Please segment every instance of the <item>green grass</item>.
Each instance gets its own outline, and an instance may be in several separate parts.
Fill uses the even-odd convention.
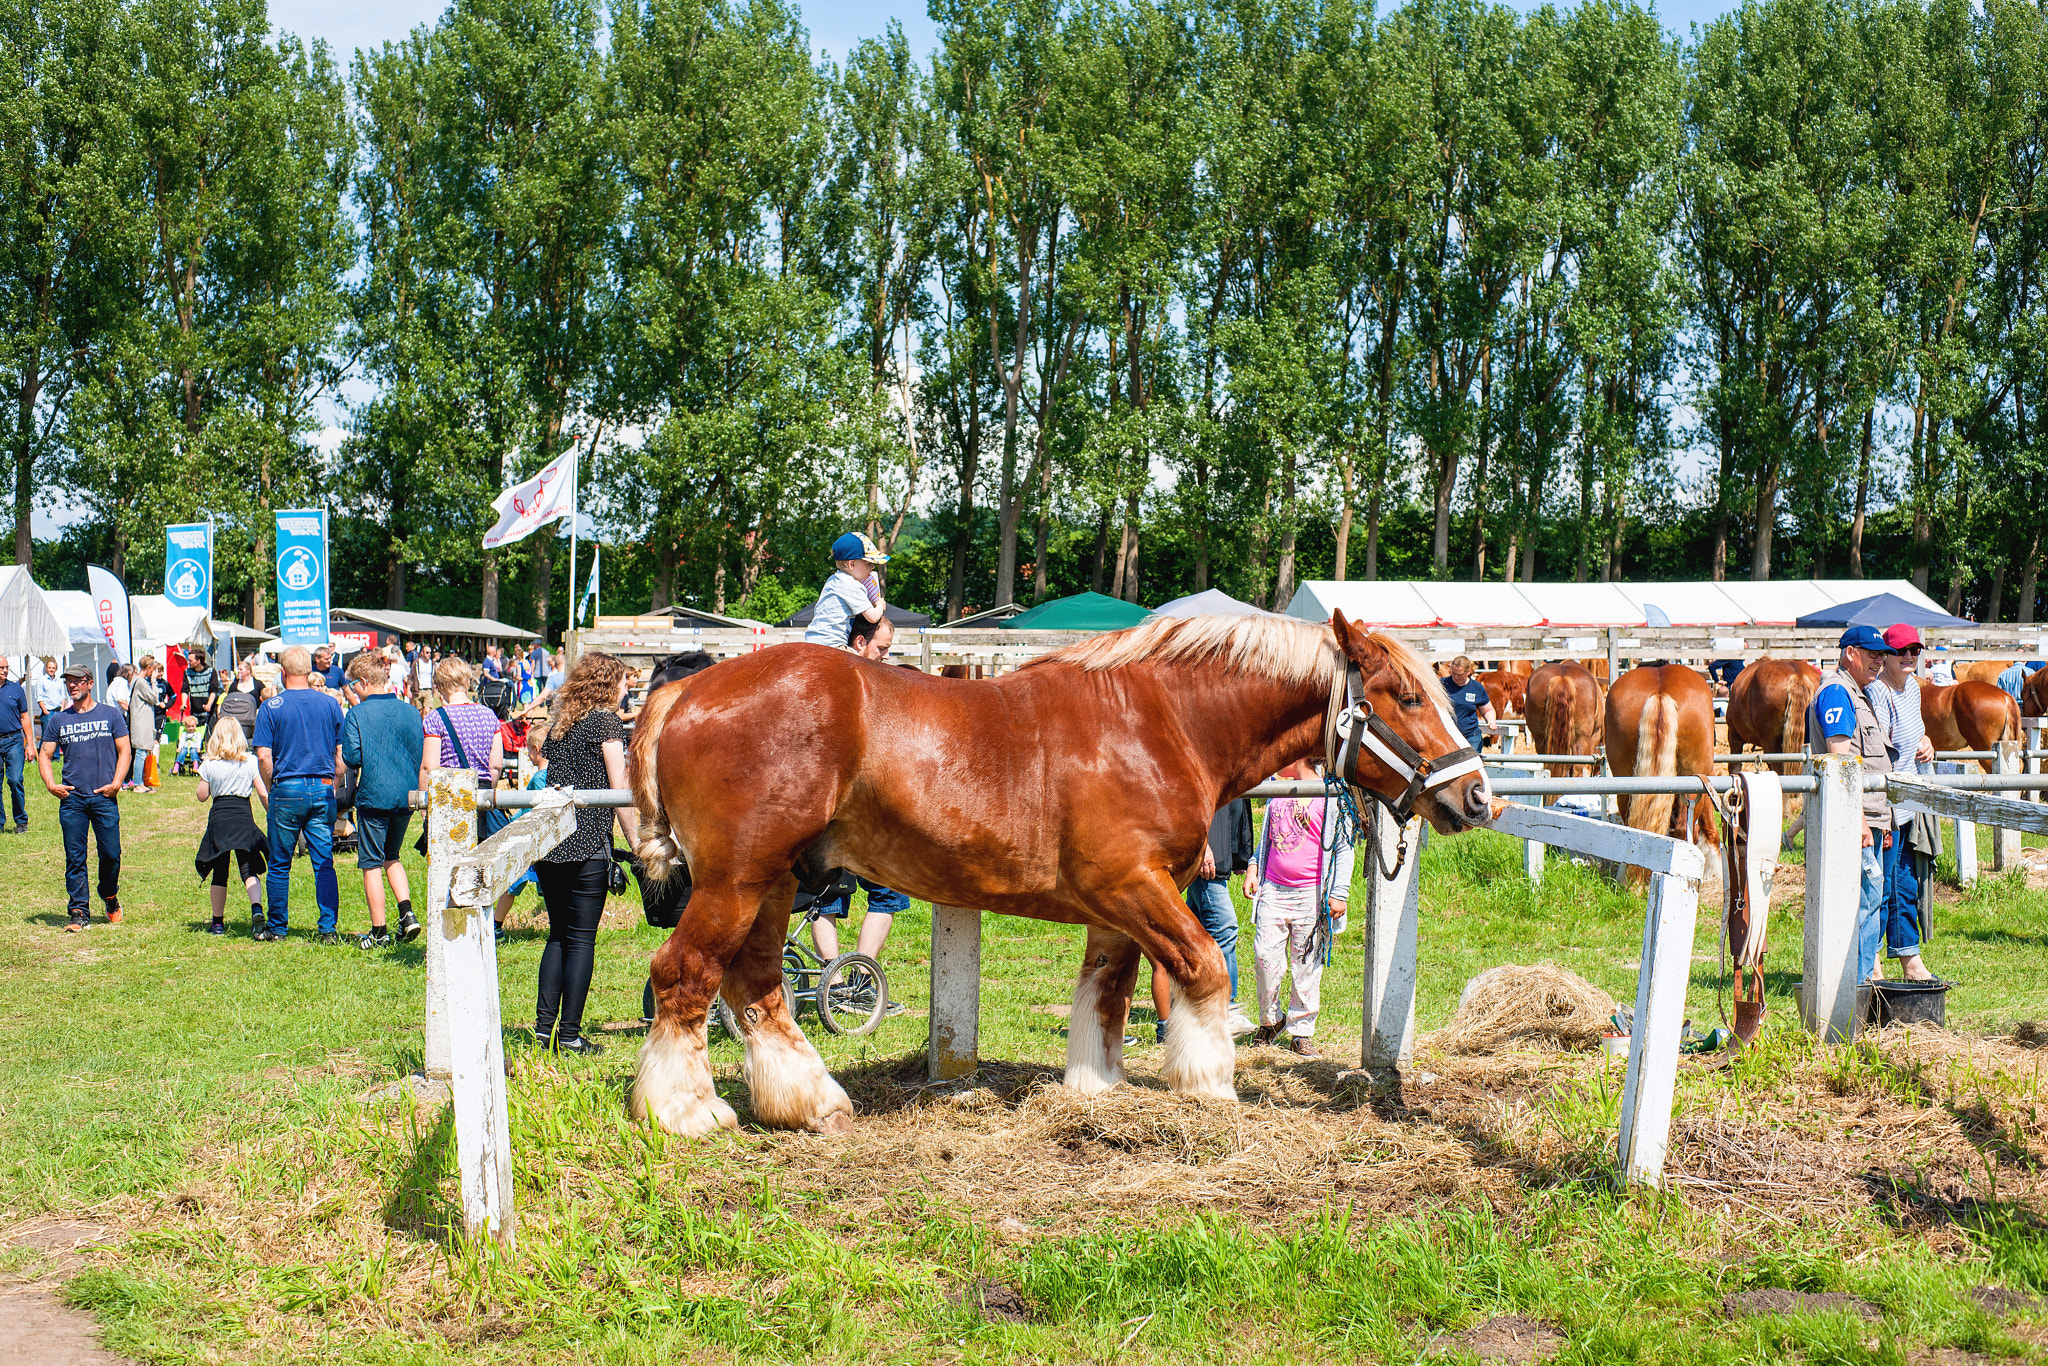
[[[1429,1338],[1509,1311],[1547,1319],[1567,1338],[1567,1362],[1900,1361],[1925,1344],[1998,1354],[2028,1350],[1963,1296],[1984,1279],[2048,1291],[2037,1174],[2043,1155],[2038,1079],[1880,1050],[1820,1050],[1786,1025],[1799,948],[1797,913],[1781,910],[1772,938],[1773,1033],[1734,1068],[1684,1078],[1679,1111],[1765,1115],[1777,1098],[1820,1077],[1838,1113],[1784,1123],[1818,1133],[1866,1103],[1921,1108],[1982,1129],[1983,1173],[1930,1175],[1912,1190],[1952,1212],[1933,1225],[1879,1204],[1850,1215],[1754,1217],[1709,1198],[1621,1196],[1607,1186],[1618,1073],[1556,1068],[1539,1090],[1507,1097],[1500,1128],[1325,1107],[1366,1180],[1312,1208],[1159,1197],[1101,1218],[1078,1206],[1021,1233],[996,1227],[997,1208],[956,1204],[933,1178],[949,1131],[1000,1136],[1025,1118],[1006,1100],[977,1113],[869,1117],[846,1142],[745,1131],[692,1145],[629,1123],[622,1110],[634,1039],[619,1034],[604,1058],[553,1065],[519,1049],[511,1102],[522,1253],[507,1262],[452,1235],[454,1145],[444,1110],[360,1102],[363,1093],[419,1065],[421,952],[254,945],[231,903],[231,936],[213,939],[190,860],[204,816],[177,781],[157,796],[124,799],[128,925],[63,934],[62,854],[48,797],[34,799],[32,834],[0,840],[0,972],[9,1047],[0,1053],[0,1196],[7,1224],[48,1213],[117,1223],[126,1233],[66,1290],[101,1319],[109,1347],[151,1361],[332,1359],[337,1361],[1038,1360],[1413,1360]],[[1554,855],[1540,890],[1525,885],[1515,841],[1484,834],[1431,841],[1423,857],[1420,1028],[1441,1026],[1471,974],[1500,963],[1552,960],[1632,1000],[1643,902]],[[1940,912],[1929,961],[1958,982],[1950,1020],[1980,1033],[2040,1017],[2048,896],[1991,876]],[[992,918],[985,927],[984,1058],[1057,1066],[1080,937],[1075,928]],[[877,1087],[921,1056],[929,940],[923,914],[904,915],[884,956],[908,1014],[861,1041],[811,1034],[834,1071]],[[627,900],[602,935],[589,1022],[635,1018],[646,957],[660,940]],[[1761,1287],[1852,1290],[1888,1308],[1881,1326],[1834,1318],[1725,1321],[1713,1311],[1720,1294]],[[1492,1182],[1423,1194],[1375,1185],[1370,1145],[1456,1143]],[[1323,1042],[1330,1057],[1357,1056],[1360,965],[1354,930],[1325,977]],[[500,955],[505,1020],[527,1022],[543,935],[524,929]],[[1715,1023],[1716,907],[1701,911],[1689,1013]],[[1033,1310],[1030,1323],[991,1323],[961,1298],[977,1278],[1016,1288]],[[722,1092],[743,1103],[735,1044],[713,1042]],[[1245,1106],[1230,1151],[1256,1153],[1263,1110]],[[360,881],[343,867],[343,928],[363,927]],[[311,886],[302,868],[293,899],[295,932],[312,927]],[[999,1197],[1006,1177],[998,1141],[994,1168],[973,1178]],[[1200,1155],[1191,1178],[1244,1170]],[[1075,1150],[1105,1163],[1128,1155],[1101,1141]],[[1135,1051],[1139,1074],[1157,1065],[1149,1042]],[[1042,1155],[1016,1152],[1018,1181]]]

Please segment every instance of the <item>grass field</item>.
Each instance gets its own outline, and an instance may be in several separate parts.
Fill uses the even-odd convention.
[[[2048,1317],[1989,1313],[1970,1294],[1984,1284],[2048,1293],[2048,1135],[2038,1022],[2048,1014],[2048,893],[1989,877],[1966,897],[1944,896],[1929,962],[1954,980],[1950,1034],[1888,1034],[1849,1050],[1818,1049],[1794,1028],[1788,993],[1798,974],[1797,902],[1778,913],[1771,959],[1772,1022],[1761,1046],[1725,1068],[1688,1062],[1681,1078],[1669,1197],[1614,1194],[1610,1180],[1620,1072],[1578,1055],[1424,1056],[1399,1097],[1370,1095],[1340,1073],[1358,1056],[1359,941],[1347,936],[1326,979],[1322,1062],[1244,1048],[1235,1107],[1164,1094],[1145,1022],[1128,1089],[1087,1100],[1055,1088],[1079,931],[1017,920],[987,924],[982,1074],[971,1087],[923,1086],[924,917],[906,915],[884,957],[908,1012],[863,1041],[830,1039],[804,1020],[861,1114],[845,1140],[746,1129],[691,1145],[628,1123],[622,1106],[637,1037],[620,1028],[603,1058],[559,1062],[513,1043],[512,1111],[521,1255],[507,1262],[451,1236],[453,1139],[442,1107],[363,1099],[420,1063],[421,951],[314,947],[309,878],[297,880],[292,942],[257,946],[231,906],[229,938],[212,938],[190,860],[204,817],[180,779],[155,796],[124,799],[127,924],[65,935],[61,850],[49,798],[34,797],[31,834],[1,839],[0,994],[0,1225],[63,1216],[117,1229],[65,1293],[100,1317],[109,1347],[148,1361],[1011,1361],[1414,1361],[1434,1343],[1454,1360],[1500,1315],[1539,1323],[1566,1362],[1960,1361],[2048,1356]],[[1444,1024],[1467,977],[1493,964],[1555,961],[1626,1001],[1634,992],[1643,903],[1556,858],[1540,893],[1523,883],[1514,842],[1484,833],[1431,843],[1424,856],[1421,1029]],[[646,957],[658,941],[628,897],[606,919],[589,1020],[635,1019]],[[1846,1291],[1879,1305],[1881,1316],[1727,1317],[1723,1296],[1772,1291]],[[541,932],[523,928],[501,956],[505,1019],[529,1022]],[[1717,1024],[1715,916],[1702,907],[1690,1015]],[[721,1090],[747,1118],[735,1046],[714,1043]],[[359,881],[343,868],[343,928],[365,924]],[[33,1277],[50,1266],[22,1250],[0,1253],[0,1271]]]

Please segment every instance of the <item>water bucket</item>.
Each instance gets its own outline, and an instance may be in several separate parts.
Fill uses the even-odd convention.
[[[1945,998],[1952,984],[1939,980],[1923,982],[1899,980],[1888,980],[1873,984],[1875,1022],[1879,1025],[1931,1025],[1945,1028]]]

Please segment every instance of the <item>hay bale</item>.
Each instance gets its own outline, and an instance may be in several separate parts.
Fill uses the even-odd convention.
[[[1575,974],[1548,962],[1532,966],[1506,965],[1479,974],[1466,985],[1457,1012],[1435,1041],[1445,1052],[1457,1054],[1491,1053],[1511,1045],[1578,1050],[1596,1047],[1616,1006],[1612,998]]]

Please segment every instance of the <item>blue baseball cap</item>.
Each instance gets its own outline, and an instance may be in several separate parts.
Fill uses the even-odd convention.
[[[886,564],[890,557],[881,551],[865,534],[858,532],[847,532],[833,543],[830,554],[831,559],[836,562],[843,561],[864,560],[872,564]]]
[[[1852,625],[1844,632],[1839,641],[1840,648],[1858,648],[1875,653],[1890,654],[1895,652],[1885,639],[1884,635],[1873,626],[1865,625]]]

